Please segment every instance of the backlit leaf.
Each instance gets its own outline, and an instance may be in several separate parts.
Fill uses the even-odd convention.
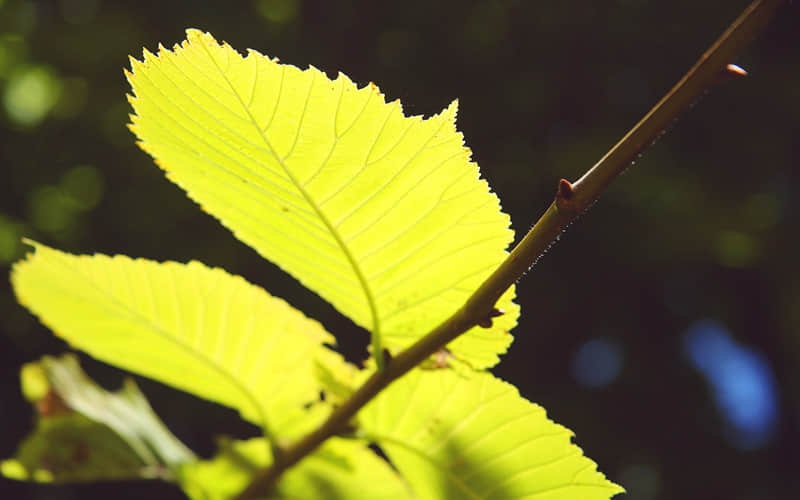
[[[285,472],[278,484],[277,490],[272,498],[284,500],[309,500],[314,499],[337,500],[363,499],[376,500],[409,500],[414,499],[405,483],[389,466],[362,443],[333,437],[324,443],[322,447]],[[221,451],[214,459],[188,464],[183,468],[180,481],[184,490],[192,500],[228,500],[244,489],[253,477],[256,471],[269,465],[271,461],[263,439],[253,439],[248,441],[237,441],[224,444]]]
[[[372,332],[372,349],[406,347],[453,313],[507,255],[505,249],[513,239],[508,216],[501,212],[497,197],[490,192],[455,127],[456,102],[432,118],[405,117],[399,101],[388,103],[374,84],[359,88],[342,73],[333,81],[314,67],[303,71],[291,65],[283,65],[251,49],[245,58],[226,44],[220,44],[210,35],[189,29],[186,42],[170,51],[161,47],[157,56],[145,51],[143,62],[132,60],[132,71],[126,73],[136,95],[130,99],[135,111],[131,126],[142,146],[186,193],[242,240],[323,297],[358,324]],[[518,314],[511,289],[497,305],[506,312],[488,329],[475,328],[450,346],[454,354],[478,368],[494,365],[510,343],[509,330],[515,325]]]
[[[597,471],[595,463],[583,455],[581,449],[571,443],[571,431],[547,419],[544,409],[522,398],[514,387],[485,372],[471,372],[468,377],[449,369],[431,370],[417,369],[400,379],[383,392],[359,414],[359,422],[365,436],[383,449],[420,499],[428,500],[457,499],[478,500],[536,499],[557,500],[604,500],[623,490]]]
[[[162,263],[119,256],[74,256],[35,243],[36,252],[14,266],[11,279],[19,301],[37,315],[43,323],[71,344],[104,361],[152,378],[207,399],[238,409],[244,418],[275,431],[289,428],[305,404],[317,400],[321,389],[314,376],[318,356],[331,356],[322,343],[333,339],[318,322],[307,318],[284,301],[272,296],[241,278],[196,262],[185,264],[170,262]]]

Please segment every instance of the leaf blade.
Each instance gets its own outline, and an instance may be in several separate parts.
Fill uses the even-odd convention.
[[[121,256],[74,256],[34,243],[36,251],[13,267],[12,283],[19,300],[58,335],[96,358],[149,377],[215,402],[238,409],[244,418],[262,426],[274,428],[290,425],[290,420],[301,411],[304,404],[315,401],[321,388],[313,376],[317,356],[333,338],[319,323],[307,318],[288,304],[237,276],[193,262],[186,265],[173,262],[160,263]]]
[[[132,60],[132,72],[125,72],[135,93],[131,128],[171,180],[245,242],[333,304],[341,312],[372,333],[374,351],[384,344],[394,352],[405,347],[452,314],[506,255],[505,249],[513,238],[496,196],[489,191],[455,127],[456,102],[432,118],[405,117],[398,101],[387,103],[375,85],[358,88],[342,73],[333,81],[314,68],[302,71],[293,66],[281,65],[251,49],[244,58],[228,45],[196,30],[187,30],[187,41],[171,50],[161,49],[157,55],[146,52],[143,62]],[[479,369],[494,364],[511,341],[508,331],[515,325],[518,312],[511,292],[498,304],[507,314],[488,333],[474,328],[452,350]],[[480,349],[470,339],[479,338]]]
[[[337,438],[332,438],[294,467],[287,471],[270,497],[285,500],[304,500],[312,498],[323,498],[331,500],[357,498],[366,498],[378,500],[409,500],[414,498],[398,475],[384,462],[361,442]],[[188,464],[182,469],[181,484],[188,496],[194,500],[228,500],[245,488],[259,469],[269,466],[271,459],[268,455],[263,439],[223,443],[222,450],[212,459]]]
[[[510,498],[529,499],[607,499],[623,490],[596,471],[596,464],[584,456],[579,448],[570,442],[571,431],[547,419],[543,409],[521,398],[515,388],[485,372],[473,372],[467,377],[452,370],[413,370],[381,394],[360,413],[359,422],[366,438],[378,442],[421,499],[464,498],[485,500]]]

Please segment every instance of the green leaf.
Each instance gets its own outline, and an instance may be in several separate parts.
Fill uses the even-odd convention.
[[[280,430],[283,437],[296,418],[304,412],[303,405],[317,400],[322,388],[313,376],[318,356],[330,357],[332,353],[322,344],[333,340],[320,324],[307,318],[284,301],[272,296],[241,278],[196,262],[185,264],[170,262],[162,263],[119,256],[74,256],[32,242],[37,251],[13,266],[12,282],[19,301],[37,315],[43,323],[71,344],[104,361],[141,374],[207,399],[238,409],[245,418],[264,427],[267,432]]]
[[[400,477],[381,459],[361,442],[333,437],[324,443],[321,448],[287,471],[282,477],[272,498],[287,500],[308,500],[312,499],[345,500],[360,498],[374,500],[399,500],[415,498]],[[222,450],[214,459],[188,464],[182,469],[180,485],[192,500],[228,500],[244,489],[252,479],[256,471],[269,465],[271,461],[263,439],[223,443]]]
[[[92,420],[78,413],[70,413],[38,421],[33,432],[22,441],[14,457],[0,462],[0,474],[11,479],[41,482],[75,482],[132,479],[151,479],[161,474],[157,468],[148,467],[122,438],[107,426]]]
[[[0,472],[9,478],[47,482],[96,481],[101,480],[171,478],[177,467],[196,460],[195,455],[166,428],[132,380],[126,380],[121,390],[113,393],[104,390],[85,375],[74,356],[66,355],[59,359],[46,356],[39,362],[25,364],[20,372],[23,392],[36,404],[38,416],[35,430],[22,442],[14,458],[0,462]]]
[[[399,101],[387,103],[374,83],[360,89],[342,73],[333,81],[314,67],[304,70],[281,64],[250,49],[246,57],[198,30],[187,30],[187,41],[170,51],[161,47],[157,56],[145,51],[143,62],[131,60],[132,72],[125,72],[134,90],[132,129],[169,178],[242,240],[333,304],[338,310],[372,333],[373,353],[385,346],[394,351],[407,346],[455,312],[507,254],[505,249],[513,239],[508,216],[500,211],[499,202],[480,175],[455,127],[456,102],[431,118],[405,117]],[[505,312],[490,329],[475,328],[449,346],[454,354],[477,368],[492,366],[511,341],[508,331],[515,326],[518,312],[512,288],[497,303]]]
[[[498,499],[596,500],[607,499],[623,490],[597,472],[595,463],[582,455],[581,449],[572,444],[569,430],[547,419],[544,409],[522,398],[514,387],[485,372],[473,372],[468,378],[449,369],[429,370],[417,369],[404,376],[382,393],[359,414],[359,422],[365,436],[383,449],[420,499]]]
[[[348,398],[361,382],[367,378],[369,371],[364,370],[360,370],[354,365],[348,362],[336,353],[332,353],[332,355],[320,356],[315,367],[315,376],[325,391],[326,400],[337,404]]]

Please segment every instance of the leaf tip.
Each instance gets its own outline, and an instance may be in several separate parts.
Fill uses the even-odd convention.
[[[143,62],[130,55],[129,54],[128,58],[130,66],[130,70],[123,68],[124,72],[127,76],[132,85],[131,78],[135,77],[138,68],[142,66]]]
[[[53,250],[48,247],[29,238],[21,238],[22,243],[31,247],[32,247],[32,251],[28,251],[22,258],[14,263],[11,267],[10,276],[10,280],[13,284],[17,282],[19,271],[30,263],[42,252],[49,250]]]
[[[369,88],[370,92],[374,93],[376,96],[383,97],[383,95],[378,85],[371,81],[370,81],[367,86]]]
[[[455,127],[458,109],[458,99],[454,99],[450,104],[439,113],[433,117],[440,120],[444,120],[448,121],[451,126],[455,129]],[[461,137],[462,145],[463,143],[463,134],[459,133],[457,134]]]
[[[246,58],[255,57],[253,58],[263,57],[267,59],[271,59],[267,56],[266,56],[257,50],[256,49],[248,48],[247,51]],[[278,62],[275,58],[274,62]]]
[[[36,248],[43,245],[36,241],[30,238],[23,237],[21,240],[23,243],[31,247]]]
[[[159,43],[157,47],[157,50],[158,58],[166,53],[172,52],[170,50],[165,47],[162,43]],[[177,49],[177,45],[173,47]]]
[[[206,36],[211,36],[210,34],[202,31],[202,30],[195,28],[188,28],[184,30],[186,35],[186,40],[190,42],[199,41]]]
[[[452,113],[452,115],[454,120],[454,122],[457,115],[459,107],[459,99],[455,98],[449,105],[447,109],[448,114]]]
[[[126,94],[126,96],[125,96],[128,103],[133,106],[135,104],[136,98],[136,97],[130,94]]]
[[[136,140],[136,145],[141,149],[149,154],[150,153],[149,149],[147,145],[144,141],[140,140]],[[129,124],[129,128],[136,134],[136,129],[135,124]],[[154,163],[158,166],[164,170],[166,170],[158,160],[154,160]]]
[[[337,78],[335,79],[340,80],[340,79],[345,83],[352,83],[352,82],[348,76],[344,73],[342,71],[338,71],[337,74]]]

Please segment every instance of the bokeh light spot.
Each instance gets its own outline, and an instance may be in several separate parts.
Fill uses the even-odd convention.
[[[687,357],[695,367],[707,380],[711,388],[714,401],[721,413],[726,425],[728,438],[732,445],[745,450],[756,449],[768,443],[775,429],[778,417],[778,400],[775,379],[769,364],[760,353],[735,341],[725,327],[714,321],[704,320],[693,323],[684,335],[684,346]]]
[[[4,90],[3,103],[9,118],[21,126],[35,126],[43,120],[58,100],[60,89],[59,79],[47,68],[40,66],[21,68],[11,75]]]
[[[21,224],[14,222],[10,219],[0,214],[0,264],[8,263],[16,259],[20,252],[20,239],[22,235]]]
[[[627,498],[634,500],[654,500],[659,497],[661,489],[661,479],[659,471],[651,465],[643,464],[633,464],[626,467],[621,471],[619,479],[620,484],[624,485],[627,492]]]
[[[261,15],[269,21],[278,24],[285,24],[295,19],[300,8],[298,0],[258,0],[256,3],[256,9]]]
[[[42,231],[52,233],[60,231],[69,227],[73,224],[77,207],[72,199],[67,196],[58,188],[54,186],[42,186],[33,190],[29,199],[29,215],[32,225]]]
[[[758,248],[755,241],[750,235],[736,231],[727,230],[719,232],[715,240],[715,249],[718,262],[725,266],[735,268],[745,268],[752,264],[758,253]]]
[[[75,167],[66,172],[62,178],[60,185],[64,194],[70,198],[75,204],[76,208],[83,210],[89,210],[95,207],[102,199],[104,190],[104,181],[101,173],[97,168],[83,165]]]
[[[75,222],[79,213],[90,210],[96,206],[102,199],[104,191],[104,183],[102,174],[96,167],[81,165],[73,168],[66,172],[57,186],[48,185],[39,187],[33,190],[29,197],[29,217],[33,226],[42,231],[50,233],[57,233],[71,228]]]
[[[748,198],[744,205],[744,215],[745,221],[749,227],[758,230],[770,229],[777,225],[781,217],[782,207],[777,197],[771,193],[757,193]]]
[[[597,388],[605,386],[613,382],[620,375],[624,359],[623,350],[617,341],[605,338],[597,338],[588,341],[578,348],[572,359],[571,367],[572,375],[581,385],[592,388]]]

